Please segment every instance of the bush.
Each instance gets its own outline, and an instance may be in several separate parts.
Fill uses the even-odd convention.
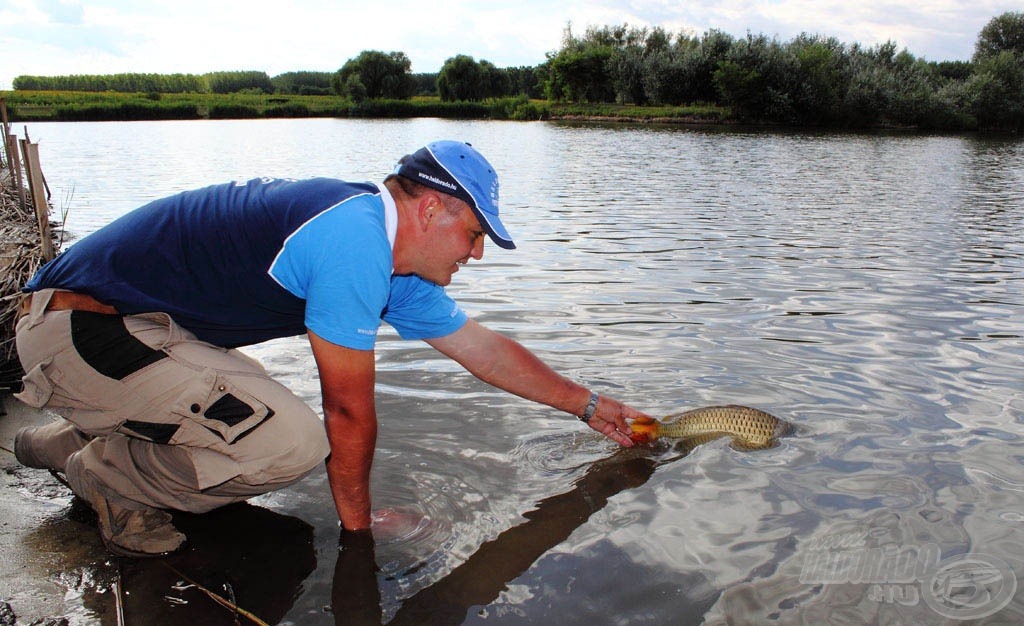
[[[301,118],[310,117],[311,114],[307,106],[297,103],[286,104],[267,108],[263,113],[264,117],[273,118]]]
[[[546,119],[550,116],[549,110],[532,102],[526,95],[521,95],[514,98],[502,98],[495,101],[491,104],[489,113],[491,118],[521,121],[532,121]]]
[[[57,107],[54,115],[57,120],[64,121],[126,121],[149,120],[199,119],[195,105],[186,104],[166,105],[155,105],[149,102],[140,101],[121,103],[113,106],[99,105],[89,105],[85,106],[67,105]]]
[[[211,119],[243,119],[260,118],[260,113],[256,108],[251,106],[238,104],[214,104],[209,107],[208,117]]]

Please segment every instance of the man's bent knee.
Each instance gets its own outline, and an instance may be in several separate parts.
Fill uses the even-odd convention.
[[[329,447],[322,422],[312,410],[296,399],[297,404],[287,407],[259,426],[249,435],[231,447],[238,447],[238,453],[235,458],[240,463],[245,481],[253,484],[258,482],[277,483],[281,481],[297,480],[322,463],[329,453]]]

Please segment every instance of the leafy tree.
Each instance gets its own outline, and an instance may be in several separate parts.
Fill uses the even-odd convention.
[[[1020,131],[1024,126],[1024,12],[1008,12],[992,18],[980,32],[976,43],[973,61],[973,72],[960,89],[954,92],[960,96],[964,114],[972,116],[979,127]]]
[[[361,52],[357,57],[346,62],[344,66],[336,72],[331,81],[332,89],[340,95],[353,96],[346,88],[356,86],[356,81],[349,81],[353,75],[357,75],[358,81],[365,90],[364,97],[368,99],[410,99],[413,91],[413,82],[411,74],[411,62],[404,52],[385,52],[371,50]]]
[[[714,80],[714,73],[733,45],[732,37],[720,31],[710,30],[699,39],[680,33],[672,42],[666,33],[661,36],[655,30],[647,41],[643,80],[646,95],[651,102],[675,105],[696,102],[719,102],[719,95]]]
[[[722,31],[712,29],[704,34],[697,45],[691,45],[690,41],[680,40],[676,46],[685,50],[684,62],[689,68],[688,74],[690,86],[688,96],[688,101],[719,102],[719,94],[715,82],[714,75],[720,62],[725,59],[736,42],[732,36]]]
[[[541,74],[540,67],[521,66],[504,68],[503,71],[508,81],[507,94],[512,96],[525,95],[529,98],[540,98],[544,95],[541,86],[541,80],[538,75]]]
[[[756,69],[742,65],[736,61],[730,59],[719,62],[719,68],[715,73],[715,83],[726,104],[733,107],[737,115],[744,119],[752,119],[760,116],[763,109],[761,98],[763,91],[763,80],[761,74]]]
[[[794,117],[799,123],[810,124],[831,123],[839,118],[843,93],[845,89],[844,72],[847,60],[843,46],[834,38],[825,39],[802,35],[789,44],[788,50],[795,55],[796,67],[798,71],[791,86]]]
[[[612,47],[612,53],[608,65],[608,69],[617,100],[621,102],[630,102],[642,105],[651,102],[661,102],[662,73],[669,73],[672,66],[672,36],[662,28],[632,28],[624,25],[610,31],[612,36],[606,36],[599,39]]]
[[[997,56],[1001,53],[1007,51],[1012,52],[1018,62],[1024,62],[1024,12],[1006,12],[990,20],[980,32],[976,43],[974,61],[977,62]]]
[[[963,81],[967,80],[973,72],[973,66],[971,62],[963,61],[944,61],[940,62],[935,62],[931,63],[936,73],[943,78],[952,80]]]
[[[12,84],[15,90],[83,91],[88,92],[115,91],[115,92],[198,93],[208,91],[207,83],[203,77],[189,74],[149,74],[124,73],[120,74],[98,75],[36,76],[23,75],[15,78]]]
[[[312,95],[330,95],[331,91],[331,72],[295,71],[280,74],[271,78],[275,92],[285,94]]]
[[[442,101],[479,101],[484,99],[485,88],[483,73],[479,64],[470,56],[460,54],[446,60],[440,71],[437,81],[437,91]]]
[[[871,61],[868,55],[856,49],[850,59],[846,88],[840,104],[841,118],[846,125],[857,127],[867,127],[880,123],[889,107],[891,84],[888,74]]]
[[[266,72],[258,71],[223,71],[219,72],[211,72],[204,75],[210,93],[236,93],[244,91],[252,93],[273,93],[274,89],[272,82]]]
[[[491,62],[481,59],[479,63],[481,70],[485,91],[485,97],[490,98],[497,98],[508,94],[510,82],[506,72],[498,68]]]
[[[413,88],[413,94],[421,96],[437,96],[437,79],[440,74],[436,73],[418,73],[412,74]]]
[[[649,53],[643,60],[641,80],[644,93],[644,97],[647,102],[658,104],[671,104],[675,105],[683,103],[685,97],[681,95],[685,90],[686,77],[681,71],[678,53],[671,49],[659,49]]]
[[[440,71],[437,81],[438,94],[443,101],[479,101],[490,98],[496,98],[508,94],[509,80],[506,74],[488,61],[484,60],[477,62],[472,57],[460,54],[447,60]]]
[[[360,73],[350,73],[347,77],[343,86],[343,92],[352,102],[359,103],[367,100],[367,89],[361,78]]]
[[[725,60],[721,61],[714,75],[715,82],[724,104],[731,106],[740,118],[747,121],[765,121],[791,123],[798,119],[793,105],[793,92],[792,83],[799,74],[799,66],[795,56],[775,39],[769,39],[764,35],[755,36],[748,34],[747,38],[737,41],[730,50]]]
[[[615,93],[609,68],[609,62],[615,45],[622,40],[624,34],[617,29],[606,27],[602,29],[590,28],[583,39],[574,37],[569,26],[564,32],[562,49],[553,55],[549,55],[548,76],[545,85],[545,92],[549,100],[566,100],[574,102],[615,102]]]
[[[561,53],[551,61],[551,69],[557,83],[563,85],[562,93],[567,100],[575,102],[613,102],[616,98],[608,65],[612,54],[612,48],[605,46],[588,46],[580,50]]]
[[[989,57],[978,63],[977,71],[967,82],[966,86],[968,107],[982,128],[1005,129],[1019,131],[1024,129],[1024,67],[1011,50],[1005,50],[999,54]]]
[[[645,63],[645,49],[641,46],[634,44],[624,47],[613,49],[609,62],[609,70],[614,90],[620,102],[631,102],[641,106],[648,103],[647,93],[644,87]]]

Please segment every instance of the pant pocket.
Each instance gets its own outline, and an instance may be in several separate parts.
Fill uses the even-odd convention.
[[[24,375],[22,381],[25,388],[14,396],[31,407],[40,408],[47,403],[53,394],[55,388],[43,370],[51,365],[52,359],[47,359],[34,367]]]
[[[261,424],[274,415],[274,411],[261,401],[235,385],[227,378],[208,368],[191,383],[173,404],[171,411],[178,419],[178,428],[166,439],[167,443],[209,447],[218,447],[235,443],[250,433]]]

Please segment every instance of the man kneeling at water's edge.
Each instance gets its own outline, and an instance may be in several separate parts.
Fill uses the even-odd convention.
[[[498,215],[498,176],[484,157],[469,144],[440,140],[404,157],[381,185],[322,178],[303,180],[258,179],[190,191],[149,203],[77,242],[28,281],[16,342],[26,374],[20,398],[31,406],[52,408],[64,418],[44,427],[23,429],[16,435],[15,452],[22,464],[64,472],[73,492],[97,510],[102,541],[113,553],[141,557],[180,549],[186,539],[172,524],[167,508],[199,513],[294,484],[325,460],[331,491],[343,528],[355,531],[371,528],[370,472],[376,441],[374,342],[382,319],[406,339],[422,339],[484,381],[515,394],[574,415],[622,446],[631,446],[629,421],[646,415],[559,375],[522,345],[469,319],[443,289],[463,264],[482,258],[485,234],[502,249],[516,247]],[[321,381],[323,418],[236,348],[273,338],[307,334]]]

